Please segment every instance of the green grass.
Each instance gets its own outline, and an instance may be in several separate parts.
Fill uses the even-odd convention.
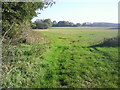
[[[58,28],[52,28],[48,30],[42,31],[35,31],[43,37],[47,39],[47,42],[45,43],[22,44],[18,45],[13,51],[14,61],[10,62],[10,65],[12,70],[5,73],[5,75],[3,79],[3,86],[6,87],[15,87],[46,88],[118,88],[118,56],[118,47],[105,46],[101,47],[97,46],[93,46],[99,44],[104,41],[105,38],[109,38],[116,37],[118,32],[117,30],[105,28],[62,28],[56,27]]]

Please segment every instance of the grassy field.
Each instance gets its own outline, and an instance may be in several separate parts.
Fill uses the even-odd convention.
[[[66,27],[61,28],[57,27],[58,28],[51,28],[47,30],[34,30],[35,34],[39,35],[46,40],[41,43],[35,43],[21,44],[16,47],[14,47],[12,52],[11,52],[14,57],[14,60],[11,56],[11,60],[9,67],[11,67],[11,70],[7,69],[4,71],[3,84],[4,87],[14,87],[19,88],[17,87],[42,88],[118,88],[118,56],[118,47],[116,46],[113,47],[109,45],[110,44],[105,45],[101,42],[104,42],[108,38],[116,37],[118,33],[118,29],[102,28],[69,28],[71,27],[65,28]]]

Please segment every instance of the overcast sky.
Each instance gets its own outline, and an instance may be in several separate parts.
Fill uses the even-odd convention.
[[[92,22],[108,22],[117,23],[118,21],[118,4],[119,0],[53,0],[57,3],[53,5],[53,6],[43,10],[44,11],[40,11],[41,14],[36,17],[31,21],[33,21],[37,19],[46,19],[48,18],[52,20],[52,21],[56,20],[57,21],[61,21],[65,20],[66,21],[70,21],[75,23]]]

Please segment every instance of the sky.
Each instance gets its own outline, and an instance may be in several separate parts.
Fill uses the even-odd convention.
[[[54,20],[58,22],[59,21],[69,21],[74,23],[78,23],[91,22],[91,23],[96,22],[105,22],[118,23],[118,4],[119,0],[53,0],[57,3],[53,5],[53,6],[43,10],[44,11],[40,11],[41,15],[40,13],[38,16],[33,18],[32,21],[35,21],[37,19],[48,19],[48,18],[52,20],[53,22]]]

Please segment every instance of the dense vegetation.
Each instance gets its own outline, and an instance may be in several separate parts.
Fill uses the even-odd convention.
[[[6,75],[7,74],[12,71],[15,67],[12,65],[11,65],[13,61],[18,60],[17,63],[19,60],[16,54],[13,54],[14,50],[16,50],[18,44],[24,43],[25,44],[35,42],[33,41],[37,38],[34,37],[34,39],[32,38],[33,36],[31,28],[32,25],[31,20],[34,17],[32,16],[36,16],[37,13],[35,12],[37,9],[41,9],[40,10],[48,7],[48,6],[53,4],[54,2],[50,0],[47,1],[49,2],[2,2],[2,10],[1,8],[2,16],[2,37],[0,37],[1,38],[0,45],[2,42],[2,70],[3,68],[2,74],[3,82],[4,84],[4,79],[7,78]],[[6,86],[2,85],[4,86],[2,87],[6,87]],[[1,26],[1,21],[0,24]]]
[[[2,7],[2,28],[3,26],[2,34],[4,35],[7,30],[11,27],[12,24],[13,28],[12,26],[12,31],[10,31],[8,35],[9,35],[10,38],[14,36],[14,33],[15,35],[17,31],[16,29],[23,23],[28,21],[30,24],[30,19],[31,21],[32,17],[36,15],[36,14],[35,10],[40,8],[41,9],[43,8],[44,4],[41,2],[37,3],[39,2],[26,2],[28,3],[22,2],[3,2]],[[30,8],[31,7],[33,8]]]
[[[31,19],[38,14],[40,13],[35,11],[39,9],[40,9],[40,10],[48,7],[49,6],[53,5],[54,2],[51,0],[46,1],[48,2],[3,2],[2,5],[2,35],[6,34],[7,37],[12,38],[17,34],[18,35],[19,35],[18,33],[22,31],[21,29],[21,25],[25,25],[23,24],[28,23],[27,25],[29,26],[29,23],[31,27],[32,26]]]
[[[33,30],[34,29],[46,29],[52,26],[52,21],[50,19],[46,19],[44,20],[39,20],[34,22]]]

